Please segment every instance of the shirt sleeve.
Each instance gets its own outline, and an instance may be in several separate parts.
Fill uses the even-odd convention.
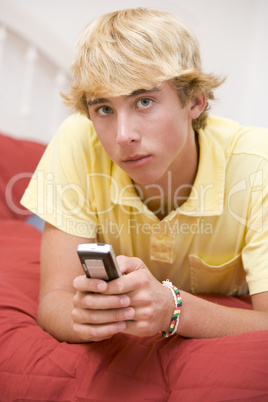
[[[245,238],[245,246],[242,252],[242,257],[250,294],[254,294],[268,291],[268,160],[262,160],[258,170],[250,177],[251,193],[251,198],[249,207],[247,223],[245,229],[246,233]]]
[[[69,234],[89,238],[95,238],[96,234],[96,214],[95,214],[87,178],[91,168],[91,160],[92,146],[94,149],[94,131],[90,121],[85,117],[79,115],[75,115],[68,118],[61,126],[59,130],[48,146],[21,200],[21,204],[27,208],[47,222]]]

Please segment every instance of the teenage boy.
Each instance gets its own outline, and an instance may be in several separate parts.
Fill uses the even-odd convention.
[[[179,19],[165,12],[143,9],[129,9],[104,15],[89,25],[80,37],[73,66],[74,84],[65,102],[77,112],[64,122],[48,147],[21,202],[46,221],[41,248],[41,283],[38,319],[41,326],[58,339],[70,342],[100,341],[121,332],[143,337],[162,332],[165,337],[175,333],[187,337],[215,337],[268,328],[268,131],[263,129],[245,128],[229,120],[208,116],[209,101],[214,99],[213,90],[223,82],[214,75],[202,73],[198,43],[192,31]],[[84,277],[76,252],[77,244],[89,242],[103,242],[112,244],[123,276],[111,282]],[[231,309],[204,300],[194,295],[200,293],[218,293],[230,295],[241,295],[250,291],[254,310]]]

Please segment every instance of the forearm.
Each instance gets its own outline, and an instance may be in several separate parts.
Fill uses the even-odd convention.
[[[178,333],[183,336],[191,338],[208,338],[219,337],[251,331],[260,330],[268,330],[268,314],[264,311],[258,311],[234,308],[227,307],[210,302],[182,291],[181,292],[183,303],[178,329]]]
[[[71,343],[79,343],[84,342],[77,334],[73,329],[73,321],[71,315],[73,308],[73,300],[74,294],[65,290],[54,290],[45,296],[41,298],[39,302],[38,315],[38,322],[41,327],[47,332],[60,341],[65,341]]]

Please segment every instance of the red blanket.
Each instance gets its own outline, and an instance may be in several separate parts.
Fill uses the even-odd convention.
[[[0,393],[0,401],[170,401],[245,401],[268,401],[268,331],[253,332],[216,339],[185,339],[179,336],[163,339],[160,335],[144,339],[120,334],[109,340],[96,343],[75,345],[59,342],[41,329],[36,321],[39,285],[39,251],[41,234],[26,223],[18,220],[5,220],[0,222]],[[206,297],[222,304],[244,308],[250,308],[249,299],[218,296]]]

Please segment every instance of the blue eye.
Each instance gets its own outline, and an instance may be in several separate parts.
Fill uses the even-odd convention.
[[[98,113],[101,115],[107,115],[112,113],[112,111],[111,107],[110,107],[106,105],[103,106],[102,105],[99,109],[98,107]]]
[[[140,99],[137,103],[137,106],[141,108],[146,108],[150,106],[151,106],[152,100],[149,98],[144,98]]]

